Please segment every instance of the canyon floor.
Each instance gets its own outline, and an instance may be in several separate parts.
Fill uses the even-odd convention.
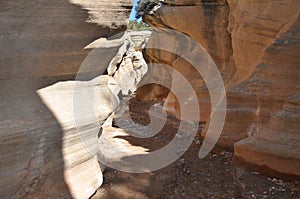
[[[198,159],[198,154],[202,141],[199,135],[194,140],[192,144],[182,157],[167,167],[157,171],[143,174],[135,174],[118,171],[107,167],[104,173],[104,183],[91,198],[96,199],[148,199],[165,198],[172,199],[187,198],[191,199],[198,198],[288,198],[300,198],[300,182],[288,182],[273,178],[269,178],[255,172],[251,172],[241,168],[235,167],[232,164],[233,150],[224,151],[217,148],[204,159]],[[160,133],[151,139],[141,139],[130,137],[123,138],[133,144],[155,150],[163,146],[173,138],[179,125],[179,121],[169,115],[165,125]],[[145,125],[149,123],[150,119],[147,113],[149,109],[154,103],[146,102],[141,102],[134,98],[130,102],[130,115],[134,121]]]

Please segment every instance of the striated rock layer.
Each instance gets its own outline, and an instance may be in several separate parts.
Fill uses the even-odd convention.
[[[212,1],[196,0],[183,1],[179,0],[165,0],[159,8],[144,16],[144,21],[155,27],[171,29],[186,34],[191,39],[181,43],[177,35],[162,29],[155,30],[148,43],[167,43],[179,52],[184,52],[193,56],[197,59],[197,54],[193,54],[195,48],[190,41],[195,40],[206,50],[214,61],[223,79],[227,94],[227,114],[224,127],[218,145],[225,147],[234,147],[236,160],[245,163],[253,168],[262,168],[262,171],[273,171],[268,173],[274,175],[283,174],[287,176],[299,176],[300,161],[299,154],[299,117],[297,105],[297,95],[300,91],[299,81],[300,77],[299,59],[300,51],[299,43],[300,37],[300,22],[299,18],[300,2],[296,0],[280,1],[267,0],[263,1],[243,0],[216,0]],[[201,77],[192,65],[183,58],[173,53],[150,48],[145,51],[145,57],[150,61],[169,65],[184,75],[189,81],[196,92],[200,109],[200,121],[207,122],[207,128],[210,120],[217,113],[211,112],[209,93]],[[140,99],[149,100],[165,99],[164,109],[180,118],[180,109],[188,109],[192,114],[194,105],[192,103],[180,108],[176,98],[190,94],[184,92],[177,96],[165,89],[153,85],[146,87],[140,88],[137,95]],[[154,68],[151,75],[166,81],[171,81],[167,78],[173,75],[168,71],[161,72],[159,68]],[[198,55],[198,62],[206,65],[208,72],[211,66],[203,61],[202,57]],[[171,88],[174,89],[176,80],[172,79]],[[205,130],[203,136],[207,135]]]
[[[88,198],[102,184],[102,174],[96,158],[88,155],[79,138],[73,135],[76,131],[75,125],[72,119],[72,96],[73,89],[70,82],[55,84],[57,81],[74,79],[81,64],[90,50],[84,48],[94,40],[100,37],[109,37],[126,29],[127,22],[132,5],[132,1],[110,1],[106,0],[96,1],[89,0],[85,1],[80,0],[28,1],[1,1],[0,6],[0,89],[0,158],[1,198]],[[118,51],[119,46],[113,46],[102,49],[97,49],[97,53],[101,55],[101,60],[94,59],[90,66],[83,71],[84,77],[87,81],[99,75],[95,69],[100,60],[106,67]],[[95,134],[93,125],[84,127],[82,134],[87,140],[91,139],[90,134]]]

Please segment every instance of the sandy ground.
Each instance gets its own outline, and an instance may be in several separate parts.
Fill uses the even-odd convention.
[[[121,172],[107,167],[104,173],[104,183],[91,198],[94,199],[153,199],[178,199],[185,198],[189,199],[204,198],[274,198],[282,199],[285,198],[290,199],[295,198],[300,198],[299,188],[300,182],[286,182],[278,179],[265,177],[255,172],[251,172],[241,168],[234,167],[231,163],[233,155],[232,150],[223,151],[219,149],[215,150],[204,159],[198,159],[198,153],[202,142],[199,133],[190,147],[181,158],[167,167],[157,171],[143,174],[136,174]],[[149,148],[155,150],[163,146],[173,138],[179,125],[179,121],[174,118],[169,116],[165,126],[160,133],[152,139],[139,139],[131,137],[124,138],[132,144]],[[150,120],[147,111],[153,103],[140,102],[132,98],[130,106],[130,114],[133,120],[142,124],[148,124]]]

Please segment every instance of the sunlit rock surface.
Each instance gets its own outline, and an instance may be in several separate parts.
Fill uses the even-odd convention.
[[[102,64],[103,55],[97,50],[107,50],[106,46],[119,46],[119,50],[110,62],[119,65],[114,74],[105,75],[101,75],[89,81],[84,81],[80,80],[80,75],[76,81],[62,81],[53,85],[43,88],[37,91],[38,94],[44,103],[54,115],[57,120],[64,131],[62,141],[63,139],[62,153],[65,169],[64,174],[66,182],[74,196],[80,198],[85,198],[93,193],[103,182],[101,168],[97,158],[98,148],[98,137],[100,136],[101,126],[111,115],[119,105],[119,94],[123,93],[128,95],[128,91],[135,91],[139,81],[147,71],[147,65],[142,56],[138,56],[142,53],[134,50],[135,45],[131,40],[130,35],[126,34],[120,39],[106,41],[99,44],[89,55],[81,67],[85,68],[85,63],[89,67],[89,63],[95,63]],[[110,150],[112,149],[101,143],[101,147]],[[118,62],[114,62],[119,56],[124,57]],[[141,34],[141,40],[144,41],[144,34]]]
[[[130,119],[128,101],[131,95],[136,91],[138,84],[147,72],[148,70],[148,66],[143,57],[142,51],[149,39],[151,32],[149,31],[138,31],[136,32],[126,32],[123,38],[123,44],[116,55],[111,61],[107,69],[109,78],[113,79],[117,86],[117,90],[112,89],[119,101],[118,108],[114,108],[112,113],[102,126],[101,131],[99,134],[98,157],[99,163],[107,165],[114,164],[114,162],[121,162],[122,158],[133,155],[147,154],[147,149],[131,145],[129,142],[122,139],[119,137],[125,136],[129,136],[128,132],[122,128],[117,128],[113,126],[113,119],[125,115]],[[131,123],[127,125],[132,125]]]
[[[113,77],[113,79],[117,82],[120,87],[121,91],[123,95],[128,95],[133,93],[136,91],[138,84],[141,80],[143,76],[147,73],[148,67],[143,57],[142,50],[145,46],[150,36],[151,32],[149,31],[139,31],[135,32],[127,32],[124,36],[124,44],[120,48],[116,56],[112,60],[109,65],[107,69],[108,75]]]
[[[221,147],[234,147],[237,159],[246,164],[270,172],[274,175],[284,174],[288,176],[299,176],[300,161],[299,156],[299,116],[297,112],[297,101],[291,102],[290,98],[294,99],[300,91],[299,80],[300,76],[299,63],[299,52],[300,26],[299,13],[300,3],[296,0],[280,1],[220,0],[210,1],[192,0],[188,1],[172,0],[165,0],[159,8],[144,17],[144,21],[155,27],[171,29],[185,34],[205,48],[217,66],[222,76],[227,93],[227,114],[224,128],[218,142]],[[145,56],[149,61],[167,64],[179,71],[187,78],[197,94],[200,107],[200,121],[209,122],[214,115],[211,111],[209,94],[200,75],[196,72],[193,66],[181,57],[175,54],[157,49],[147,49]],[[147,86],[137,91],[139,99],[150,100],[165,99],[164,109],[180,118],[180,108],[177,100],[173,93],[162,89],[158,86]],[[192,54],[195,47],[188,41],[180,44],[176,34],[170,34],[170,30],[156,30],[151,36],[149,43],[165,43],[172,46],[180,52],[184,51],[188,54]],[[153,68],[153,76],[160,77],[166,81],[170,81],[168,71],[161,72],[159,68]],[[192,112],[194,107],[191,103],[187,109]],[[206,129],[201,135],[206,136]],[[172,79],[172,86],[176,80]],[[197,57],[201,63],[201,57]],[[182,95],[189,95],[183,92]],[[282,164],[277,162],[282,160]]]
[[[0,179],[0,198],[88,198],[102,184],[102,175],[96,158],[89,156],[79,138],[75,136],[76,129],[72,118],[73,88],[73,83],[64,80],[74,80],[79,67],[90,50],[85,48],[93,41],[100,37],[109,37],[125,30],[132,5],[132,1],[110,1],[106,0],[98,1],[65,0],[57,1],[18,1],[2,1],[0,7],[0,88],[0,143]],[[98,76],[96,66],[103,64],[106,68],[118,51],[118,45],[96,50],[98,54],[102,55],[101,63],[96,58],[83,73],[83,80],[89,81]],[[95,126],[91,125],[84,128],[81,135],[87,135],[87,140],[91,139],[90,134],[94,135]]]

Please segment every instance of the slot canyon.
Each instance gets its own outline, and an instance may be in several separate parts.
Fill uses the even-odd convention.
[[[0,5],[0,151],[0,198],[50,198],[107,199],[130,198],[134,199],[173,198],[300,198],[300,188],[300,4],[299,0],[111,0],[26,0],[1,0]],[[132,8],[143,21],[132,24],[143,24],[143,29],[130,28]]]

